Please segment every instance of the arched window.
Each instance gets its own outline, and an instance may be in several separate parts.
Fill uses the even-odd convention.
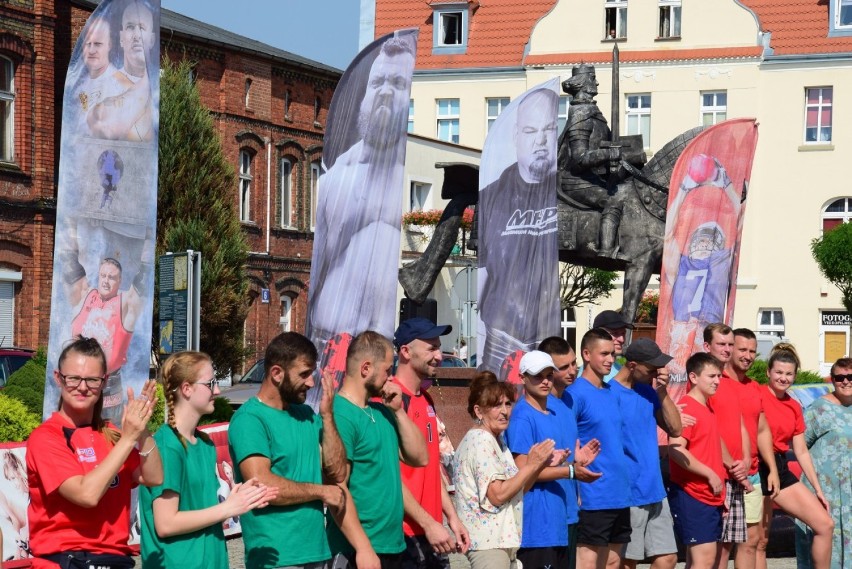
[[[252,175],[251,171],[252,163],[252,153],[247,150],[240,150],[240,157],[239,182],[239,213],[241,222],[247,222],[251,221],[251,195]]]
[[[283,295],[281,297],[281,315],[279,321],[282,328],[282,332],[287,332],[291,331],[291,322],[292,300],[289,296]]]
[[[828,204],[822,212],[822,230],[827,231],[836,227],[843,223],[849,222],[852,217],[852,198],[848,197],[844,197],[835,200]]]
[[[15,99],[14,80],[15,65],[13,61],[7,57],[0,55],[0,161],[9,162],[14,162],[14,103]]]
[[[321,170],[321,164],[318,160],[311,163],[310,176],[310,200],[311,214],[310,225],[312,231],[316,228],[318,200],[318,193]]]
[[[245,81],[245,91],[244,100],[245,106],[247,109],[250,105],[250,100],[252,81],[249,77]]]
[[[282,158],[280,161],[280,197],[279,201],[281,209],[280,218],[281,227],[293,227],[292,214],[292,188],[293,162],[288,158]]]

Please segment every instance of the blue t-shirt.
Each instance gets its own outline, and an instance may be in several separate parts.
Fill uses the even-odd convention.
[[[521,547],[527,548],[568,546],[568,525],[578,522],[578,511],[575,480],[563,480],[537,483],[524,495],[523,508],[523,523]],[[507,446],[513,454],[528,454],[532,446],[549,438],[554,440],[558,449],[569,448],[573,451],[577,436],[577,430],[573,412],[557,398],[548,395],[546,414],[534,409],[523,397],[517,404],[512,413],[506,436]],[[555,523],[561,519],[567,523]]]
[[[632,506],[642,506],[660,502],[666,495],[661,475],[657,434],[656,412],[662,408],[658,395],[650,385],[635,382],[633,389],[629,389],[614,380],[609,385],[619,403],[622,419],[622,433],[625,455],[628,462],[628,469],[632,473],[631,480]]]
[[[576,379],[574,383],[566,388],[571,400],[581,444],[585,444],[593,438],[597,438],[601,445],[601,451],[597,458],[588,466],[589,470],[603,473],[599,479],[591,483],[579,483],[579,489],[582,510],[618,509],[629,507],[632,503],[627,460],[624,453],[622,434],[622,421],[618,401],[611,388],[612,383],[606,383],[598,389],[582,376]]]

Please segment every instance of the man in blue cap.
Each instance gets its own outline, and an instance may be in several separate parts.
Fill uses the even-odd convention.
[[[448,553],[465,553],[470,545],[468,532],[460,521],[441,477],[439,443],[439,422],[432,399],[425,390],[430,379],[434,377],[443,360],[440,337],[453,331],[450,325],[437,325],[427,318],[418,317],[402,321],[394,335],[394,343],[398,353],[398,366],[396,376],[390,379],[401,387],[403,404],[408,415],[421,431],[427,443],[429,462],[425,467],[411,467],[401,463],[405,517],[403,525],[406,542],[406,551],[403,557],[404,569],[449,568]],[[455,537],[451,535],[443,525],[444,514]]]

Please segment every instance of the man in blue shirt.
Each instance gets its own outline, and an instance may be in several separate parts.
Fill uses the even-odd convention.
[[[611,310],[605,310],[596,316],[593,322],[593,328],[601,328],[605,330],[612,336],[614,347],[614,358],[620,358],[626,337],[626,330],[635,328],[633,324],[626,322],[619,312]],[[604,377],[603,381],[607,383],[612,380],[621,368],[621,364],[614,361],[610,370]],[[582,366],[579,372],[582,373]]]

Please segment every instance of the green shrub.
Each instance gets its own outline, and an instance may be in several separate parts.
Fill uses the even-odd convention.
[[[746,375],[761,384],[768,384],[767,372],[768,362],[762,359],[756,359],[751,367]],[[816,372],[808,370],[800,370],[796,377],[795,384],[817,384],[824,383],[824,378]]]
[[[201,425],[213,424],[223,422],[229,422],[234,412],[228,401],[223,397],[216,397],[214,400],[214,411],[210,414],[203,416],[200,421]]]
[[[151,418],[148,423],[147,427],[150,433],[154,433],[162,426],[165,421],[165,399],[163,387],[161,383],[158,383],[156,389],[156,403]]]
[[[44,368],[48,367],[47,366],[47,351],[46,347],[39,347],[36,351],[32,359],[32,361]]]
[[[814,371],[808,370],[802,370],[797,373],[796,382],[798,384],[818,384],[825,383],[825,378],[818,373]]]
[[[39,364],[34,357],[11,375],[3,392],[8,397],[16,399],[25,405],[29,411],[39,417],[42,415],[45,384],[45,367]]]
[[[14,398],[8,397],[3,393],[0,393],[0,442],[21,442],[27,439],[30,434],[40,423],[40,411],[38,415],[31,413],[23,403]]]

